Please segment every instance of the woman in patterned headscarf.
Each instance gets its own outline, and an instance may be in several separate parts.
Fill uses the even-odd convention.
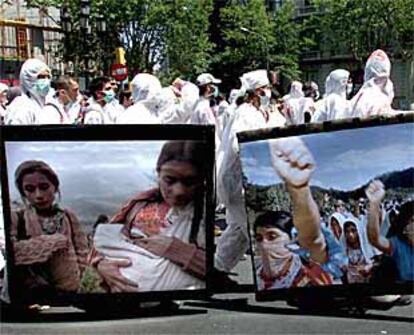
[[[94,249],[90,257],[90,265],[95,266],[103,281],[104,286],[109,292],[152,291],[205,288],[206,265],[204,248],[205,244],[204,231],[201,227],[203,214],[203,189],[205,165],[205,151],[202,143],[194,141],[171,141],[164,145],[158,158],[156,168],[158,175],[158,187],[136,195],[114,216],[109,224],[98,225],[94,238]]]
[[[83,233],[76,215],[70,211],[61,207],[56,200],[60,197],[58,176],[50,166],[42,161],[29,160],[20,164],[15,173],[15,183],[24,203],[22,208],[12,210],[11,238],[13,247],[17,281],[13,283],[16,289],[31,289],[35,292],[54,292],[58,290],[73,292],[78,291],[82,275],[86,265],[87,247],[86,235]]]

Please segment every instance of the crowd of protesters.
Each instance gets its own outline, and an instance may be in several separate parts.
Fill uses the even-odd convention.
[[[20,90],[0,85],[0,108],[2,125],[79,124],[177,124],[214,125],[216,130],[215,148],[217,172],[217,193],[218,203],[225,206],[227,227],[218,240],[215,258],[216,273],[225,275],[233,270],[248,248],[247,218],[244,204],[241,167],[236,134],[242,131],[271,127],[281,127],[305,123],[396,114],[392,107],[394,88],[390,79],[391,63],[384,50],[375,50],[366,62],[363,86],[349,99],[353,90],[350,72],[345,69],[335,69],[327,77],[325,83],[325,94],[321,97],[318,86],[313,82],[292,81],[288,95],[278,97],[266,70],[256,70],[243,74],[240,78],[240,85],[229,92],[228,99],[219,91],[221,80],[208,73],[199,74],[195,83],[178,78],[164,88],[156,76],[146,73],[137,74],[131,81],[129,90],[119,89],[117,82],[110,77],[99,77],[92,80],[88,88],[88,94],[81,94],[76,78],[64,76],[51,83],[51,72],[48,66],[38,59],[29,59],[23,65],[20,72]],[[319,224],[319,216],[311,201],[309,212],[312,217],[312,225],[300,219],[299,239],[310,250],[312,262],[320,266],[312,268],[321,276],[325,270],[332,273],[324,282],[333,283],[336,279],[351,283],[368,282],[373,275],[374,256],[385,255],[395,259],[397,266],[397,278],[404,280],[413,280],[413,264],[406,258],[413,255],[413,202],[401,203],[400,212],[394,220],[395,227],[386,229],[384,217],[389,217],[389,212],[383,213],[378,209],[383,197],[379,183],[375,183],[367,189],[368,209],[366,214],[359,217],[332,211],[330,220],[323,229]],[[340,275],[330,268],[329,262],[335,257],[333,250],[334,241],[325,233],[335,219],[338,226],[329,233],[337,239],[348,266]],[[270,214],[261,220],[256,232],[258,237],[268,222],[281,219]],[[265,285],[273,285],[269,281],[270,272],[264,263]],[[301,197],[293,186],[291,197]],[[292,261],[302,272],[303,267]],[[290,276],[289,281],[299,280]],[[292,181],[286,176],[287,183]]]

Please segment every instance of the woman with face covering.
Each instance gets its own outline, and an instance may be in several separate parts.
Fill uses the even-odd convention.
[[[47,120],[41,120],[41,114],[46,102],[46,97],[49,93],[51,81],[50,68],[44,63],[37,59],[28,59],[23,64],[20,73],[20,80],[22,92],[22,95],[14,99],[12,103],[8,107],[8,111],[5,120],[5,124],[12,125],[32,125],[36,124],[47,123]]]
[[[394,96],[394,87],[392,82],[390,79],[391,67],[391,63],[386,53],[382,50],[376,50],[371,54],[366,63],[364,77],[364,83],[360,90],[351,100],[350,117],[366,118],[371,116],[392,114],[393,111],[391,106]]]
[[[373,263],[372,258],[374,255],[374,251],[368,240],[366,229],[362,222],[352,216],[344,218],[343,231],[341,238],[341,243],[349,261],[347,269],[347,282],[351,284],[354,283],[365,283],[369,282],[372,272]]]
[[[338,69],[331,72],[326,79],[325,86],[325,92],[327,93],[320,104],[320,108],[316,112],[313,118],[313,122],[321,122],[346,118],[350,117],[349,102],[347,99],[347,95],[352,89],[352,85],[349,81],[350,75],[349,71],[342,69]]]
[[[106,289],[111,292],[175,290],[201,288],[205,288],[205,251],[204,224],[202,220],[203,206],[204,161],[205,153],[204,147],[200,142],[188,141],[171,141],[163,146],[156,165],[158,176],[158,187],[139,194],[129,200],[123,208],[114,216],[109,224],[98,225],[94,238],[94,251],[90,258],[104,282]]]
[[[373,180],[366,190],[366,194],[369,201],[368,210],[368,237],[371,244],[386,255],[390,256],[396,263],[399,274],[399,280],[406,281],[414,281],[414,265],[413,261],[414,257],[414,201],[407,201],[400,207],[399,212],[395,219],[394,223],[391,227],[387,238],[380,234],[381,203],[385,196],[384,186],[380,180]]]
[[[342,275],[342,269],[347,259],[343,256],[341,248],[332,233],[321,225],[319,211],[310,191],[309,182],[315,164],[312,156],[302,141],[296,138],[275,140],[269,143],[272,164],[275,171],[285,183],[293,205],[293,217],[283,212],[268,212],[258,217],[255,224],[255,233],[261,260],[257,274],[262,281],[262,289],[295,287],[333,284],[335,279],[339,279]],[[293,225],[297,231],[297,239],[296,248],[292,248],[292,231]],[[292,252],[296,249],[300,249],[300,252]]]
[[[56,173],[50,166],[42,161],[25,161],[18,166],[15,173],[15,183],[23,201],[23,207],[12,211],[11,238],[14,251],[16,281],[15,286],[19,291],[31,290],[38,293],[49,293],[57,291],[77,292],[80,287],[81,278],[86,265],[86,257],[88,253],[86,236],[83,232],[75,214],[59,205],[58,200],[60,196],[59,189],[60,182]]]
[[[259,290],[284,288],[327,285],[333,284],[333,279],[331,275],[323,270],[318,263],[316,263],[309,259],[303,258],[298,253],[294,251],[298,245],[292,238],[292,234],[293,223],[290,214],[285,212],[273,212],[269,211],[262,214],[255,220],[255,237],[257,248],[257,256],[255,262],[256,270],[256,274],[259,286]]]

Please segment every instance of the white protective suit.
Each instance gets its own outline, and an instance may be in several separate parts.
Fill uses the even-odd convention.
[[[198,87],[190,82],[184,82],[182,88],[178,91],[171,86],[163,88],[156,97],[157,101],[157,105],[156,108],[158,117],[161,123],[166,124],[184,124],[189,123],[193,109],[198,99],[199,93]]]
[[[65,106],[60,102],[58,98],[52,96],[46,103],[41,114],[39,115],[40,123],[55,124],[70,124],[71,122],[68,114],[65,109]]]
[[[5,118],[5,125],[32,125],[48,123],[49,120],[39,119],[46,101],[46,96],[43,96],[36,91],[34,86],[37,80],[37,77],[40,72],[47,71],[50,73],[49,67],[43,62],[37,59],[28,59],[23,63],[20,73],[20,83],[22,90],[22,95],[15,98],[7,108],[7,112]]]
[[[236,136],[238,132],[262,128],[266,127],[266,122],[262,112],[250,103],[244,103],[235,110],[225,131],[223,137],[223,141],[217,159],[218,172],[217,189],[219,199],[226,207],[226,217],[227,227],[222,235],[219,239],[215,256],[215,266],[219,270],[228,272],[235,266],[246,251],[248,247],[247,218],[243,194],[241,163],[240,162],[238,141]],[[257,88],[269,85],[266,70],[258,70],[244,74],[241,79],[242,83],[242,91],[246,92],[248,90],[254,91]]]
[[[320,108],[317,109],[312,121],[315,122],[321,122],[342,119],[350,117],[350,104],[346,97],[347,84],[349,79],[350,74],[349,71],[342,69],[338,69],[331,72],[326,79],[325,84],[325,95],[320,104]]]
[[[2,120],[4,117],[6,112],[5,103],[5,102],[0,100],[0,126],[2,121]],[[8,85],[5,84],[0,82],[0,95],[5,94],[7,94],[7,92],[9,89]]]
[[[86,109],[86,111],[83,122],[85,124],[99,125],[108,124],[112,124],[111,119],[105,108],[100,105],[93,97],[92,97],[88,99],[88,106]]]
[[[158,101],[156,97],[161,91],[162,87],[158,78],[150,74],[144,73],[140,73],[134,77],[131,83],[132,97],[134,104],[121,113],[116,119],[116,123],[121,124],[159,124],[160,122],[156,114],[157,112],[156,107]]]
[[[286,125],[292,125],[302,123],[303,117],[302,112],[304,107],[305,101],[303,100],[304,94],[302,89],[303,87],[302,83],[296,81],[292,81],[291,86],[290,93],[282,98],[283,102],[283,113],[286,119]]]
[[[392,114],[393,111],[391,105],[394,98],[394,87],[392,82],[390,79],[391,63],[386,53],[381,50],[376,50],[369,57],[366,64],[364,76],[364,83],[360,90],[351,100],[351,109],[350,113],[352,117],[366,118],[371,116]]]
[[[108,103],[103,107],[104,111],[107,115],[111,124],[114,124],[121,113],[122,114],[124,111],[124,109],[122,105],[120,105],[119,100],[115,98],[110,102]]]
[[[194,109],[194,111],[191,117],[191,124],[206,125],[217,125],[216,117],[213,110],[210,105],[210,99],[205,97],[200,97]]]

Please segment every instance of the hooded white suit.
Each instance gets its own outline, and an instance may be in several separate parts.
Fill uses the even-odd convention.
[[[376,50],[369,57],[366,64],[364,78],[364,83],[359,92],[355,95],[351,101],[351,117],[356,117],[365,118],[377,115],[391,114],[393,110],[391,106],[394,96],[394,87],[392,81],[390,80],[391,64],[387,54],[381,50]]]
[[[321,122],[342,119],[350,117],[350,104],[346,97],[346,92],[348,80],[350,75],[349,71],[341,69],[338,69],[331,72],[326,79],[325,84],[325,89],[326,95],[321,102],[320,107],[316,112],[313,119],[314,122]]]
[[[286,125],[292,125],[301,123],[303,118],[302,114],[304,101],[303,99],[304,95],[302,90],[303,84],[297,81],[292,81],[291,86],[290,93],[282,98],[283,100],[283,113],[286,119]]]
[[[156,109],[157,101],[156,97],[161,91],[162,87],[160,81],[153,75],[145,73],[141,73],[136,75],[131,83],[132,89],[132,97],[134,104],[118,115],[115,123],[122,124],[158,124],[160,122],[156,114]]]
[[[222,271],[230,271],[238,262],[247,249],[248,245],[247,223],[247,219],[242,188],[242,176],[237,137],[238,132],[262,128],[266,127],[266,122],[262,112],[250,103],[244,103],[235,110],[224,133],[223,139],[217,160],[218,171],[217,190],[220,201],[226,205],[226,217],[227,227],[218,242],[215,258],[215,266]],[[241,78],[242,84],[242,91],[246,92],[248,90],[254,91],[255,89],[269,84],[266,71],[262,70],[258,70],[247,73]]]
[[[49,123],[42,116],[42,111],[47,99],[37,92],[34,87],[39,73],[43,71],[48,71],[50,74],[50,70],[46,64],[37,59],[28,59],[23,63],[20,73],[20,83],[22,90],[22,95],[15,98],[9,106],[8,106],[5,118],[5,125],[29,125],[44,124]]]

